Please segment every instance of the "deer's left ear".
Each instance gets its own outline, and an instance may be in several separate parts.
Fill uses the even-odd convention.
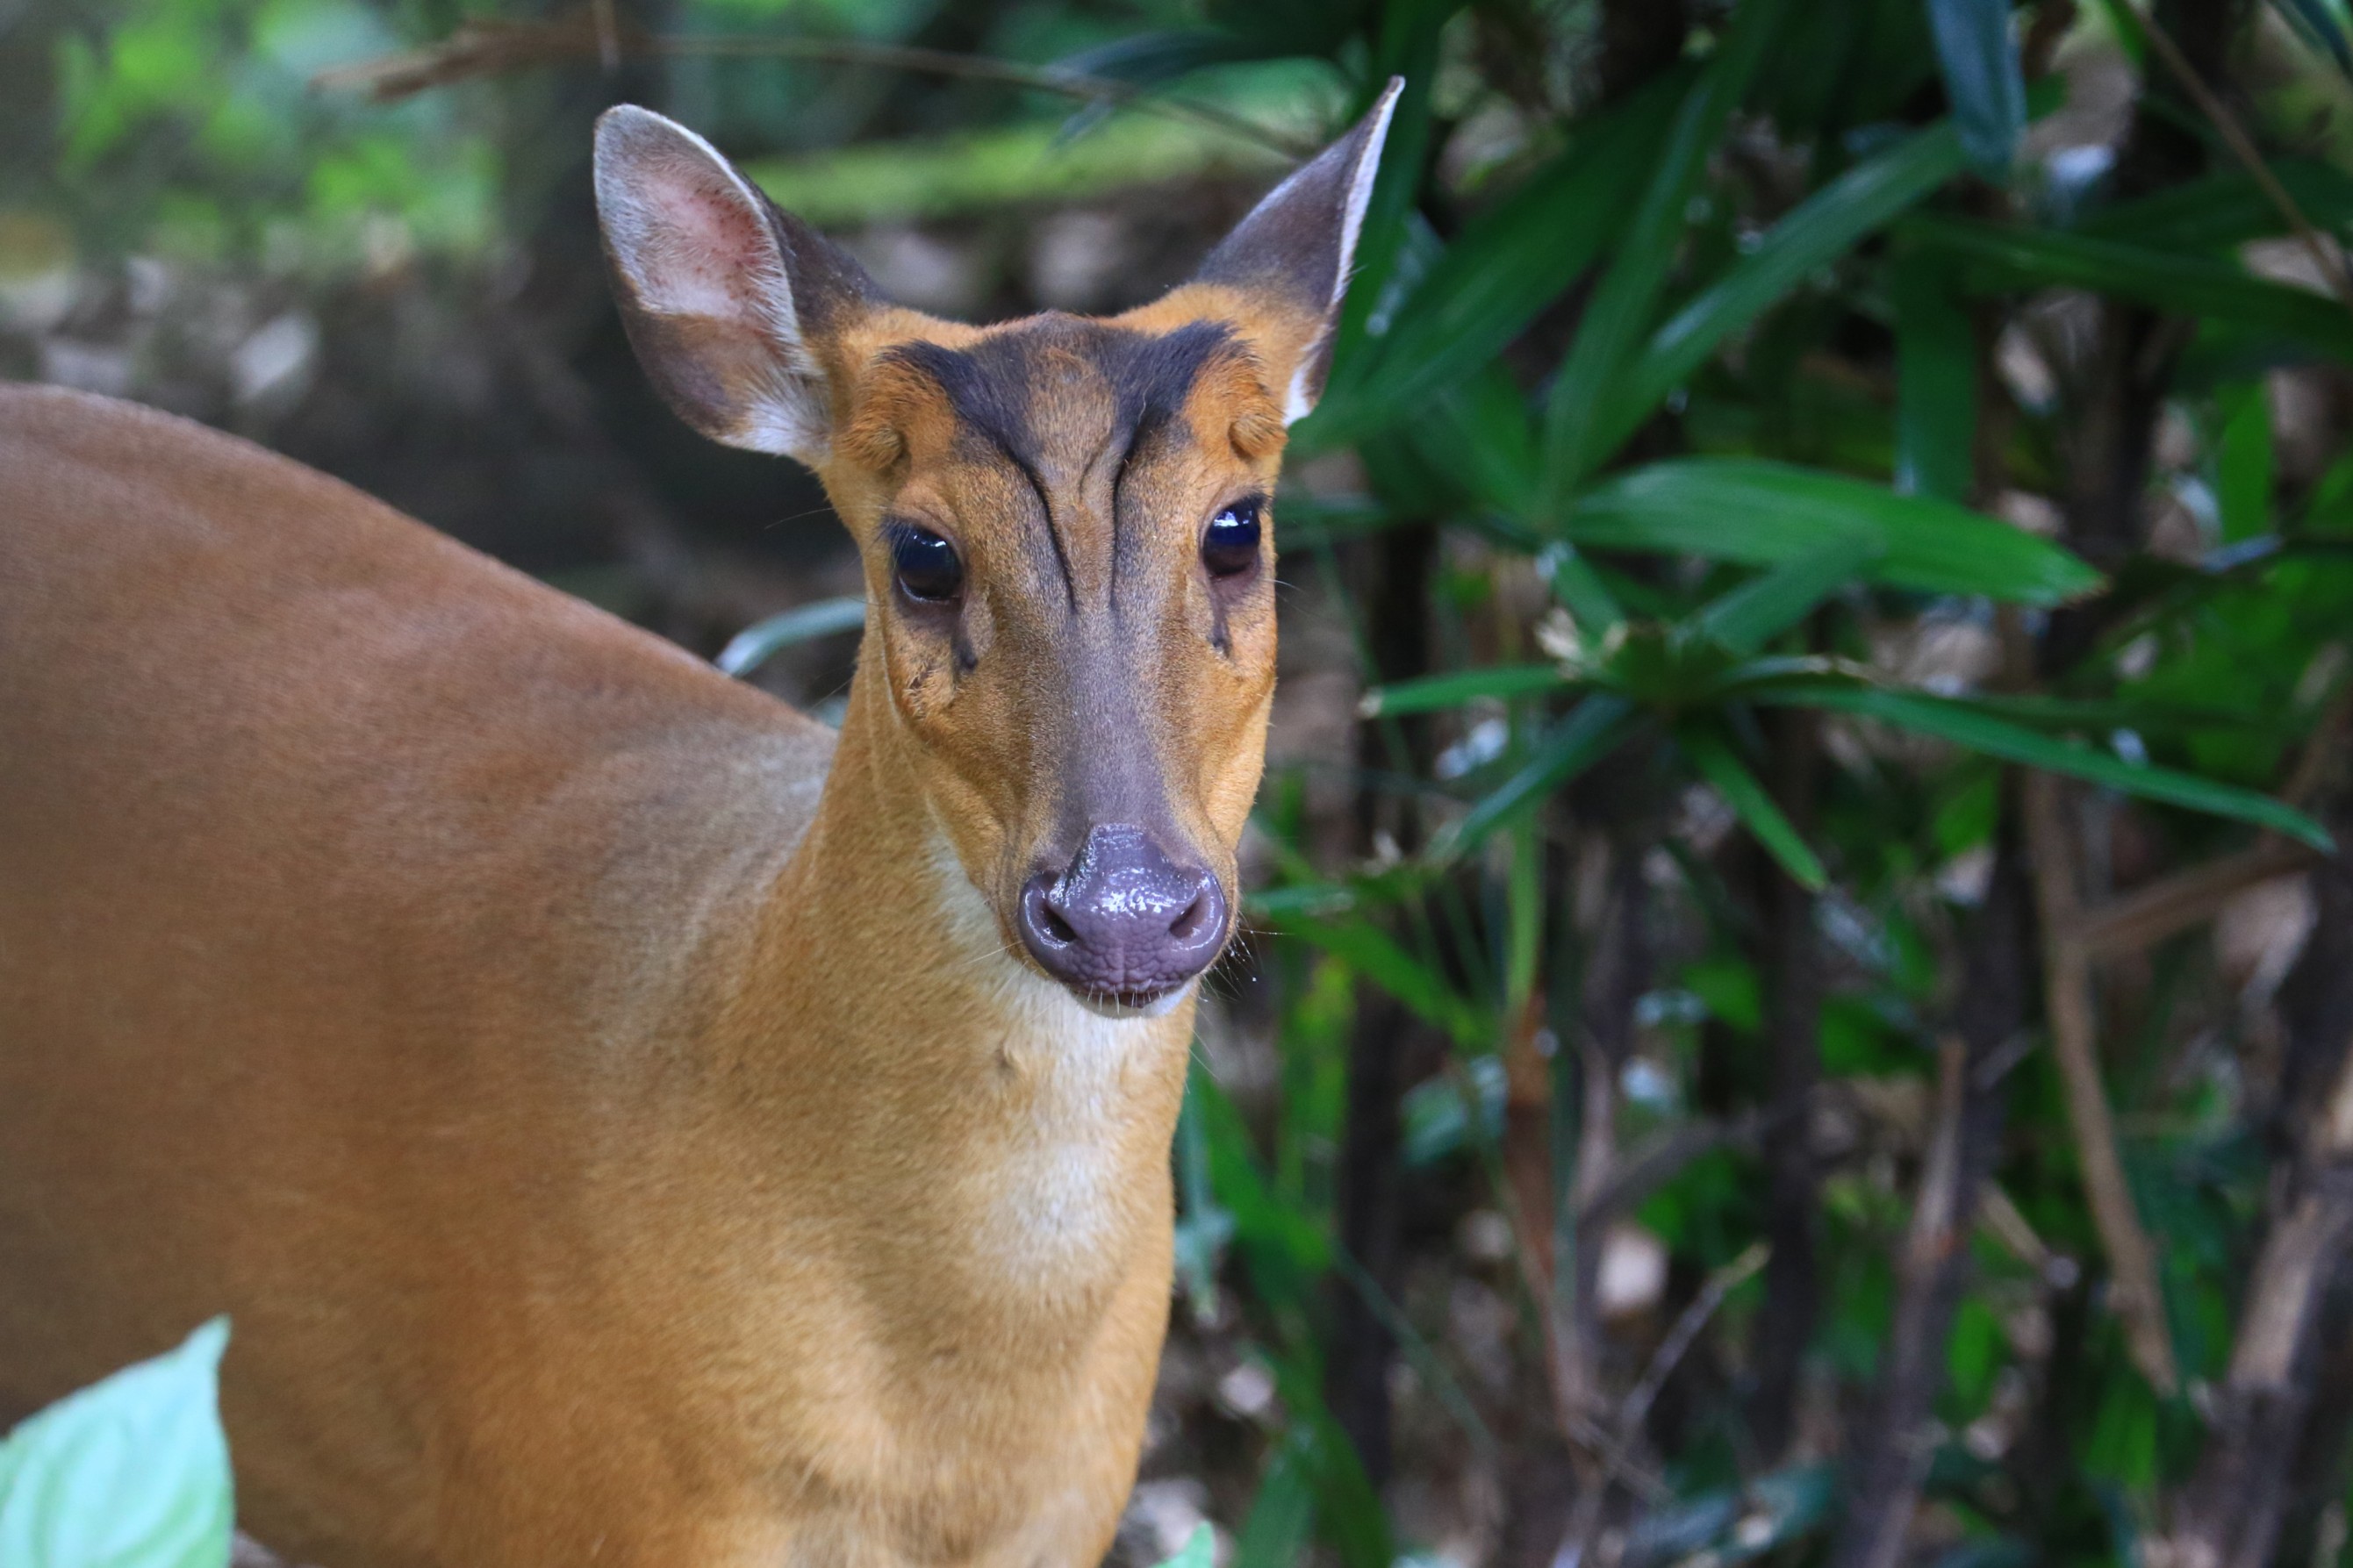
[[[1208,257],[1193,280],[1239,289],[1250,300],[1251,320],[1240,324],[1282,389],[1285,423],[1295,421],[1312,410],[1328,374],[1332,342],[1391,116],[1404,82],[1393,77],[1372,109],[1350,132],[1277,186]]]

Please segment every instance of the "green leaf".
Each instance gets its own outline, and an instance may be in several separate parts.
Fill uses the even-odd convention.
[[[2237,542],[2271,532],[2274,473],[2274,448],[2269,402],[2263,382],[2241,382],[2218,389],[2216,400],[2222,425],[2215,453],[2215,492],[2223,542]]]
[[[1525,517],[1532,502],[1536,479],[1535,445],[1525,402],[1506,371],[1498,363],[1430,396],[1403,432],[1430,462],[1482,502],[1511,517]]]
[[[1881,552],[1879,542],[1860,533],[1831,541],[1744,584],[1706,605],[1694,619],[1694,629],[1725,649],[1743,655],[1753,654],[1779,634],[1799,623],[1828,596],[1858,575]]]
[[[1764,787],[1720,734],[1708,725],[1695,723],[1678,730],[1676,740],[1703,779],[1720,795],[1740,820],[1798,884],[1817,892],[1826,885],[1826,875],[1820,861]]]
[[[1465,852],[1604,757],[1630,732],[1637,719],[1631,703],[1612,694],[1589,695],[1553,727],[1536,745],[1527,762],[1498,789],[1478,801],[1465,816],[1441,831],[1432,847],[1431,858],[1443,860]]]
[[[2085,216],[2074,227],[2078,233],[2160,251],[2217,253],[2258,237],[2288,232],[2291,224],[2277,204],[2244,172],[2233,170],[2215,173],[2105,206]],[[2353,177],[2326,163],[2300,157],[2267,160],[2267,169],[2317,227],[2340,235],[2353,221]]]
[[[1844,539],[1864,539],[1876,548],[1866,573],[1874,583],[1922,591],[1974,594],[2031,604],[2055,604],[2095,588],[2102,580],[2089,566],[2059,546],[1951,503],[1919,496],[1905,497],[1856,479],[1774,462],[1740,458],[1691,458],[1660,462],[1617,476],[1580,496],[1562,522],[1565,535],[1583,547],[1682,552],[1756,564],[1778,564]]]
[[[1506,698],[1552,691],[1565,684],[1560,668],[1549,664],[1497,666],[1431,676],[1368,690],[1359,704],[1359,716],[1367,718],[1420,713],[1454,708],[1482,698]]]
[[[1562,510],[1569,495],[1609,453],[1604,432],[1612,426],[1617,377],[1652,316],[1685,232],[1687,204],[1732,110],[1744,96],[1752,72],[1780,15],[1780,0],[1750,0],[1737,7],[1715,52],[1686,96],[1623,241],[1588,300],[1547,401],[1537,521],[1541,527]]]
[[[1819,688],[1784,688],[1757,692],[1752,700],[1762,703],[1811,706],[1873,718],[2010,762],[2076,777],[2134,795],[2254,824],[2298,839],[2327,853],[2334,847],[2329,834],[2308,816],[2271,797],[2164,767],[2132,763],[2074,742],[2053,738],[1989,715],[1968,703],[1915,693],[1858,686],[1826,685]]]
[[[1238,1110],[1214,1079],[1196,1063],[1188,1079],[1187,1092],[1198,1113],[1213,1197],[1232,1217],[1234,1245],[1244,1261],[1255,1299],[1278,1312],[1304,1311],[1311,1307],[1319,1278],[1330,1265],[1330,1240],[1315,1217],[1278,1195],[1261,1169],[1248,1131]]]
[[[760,620],[731,639],[714,662],[722,673],[739,678],[749,676],[786,647],[862,627],[866,605],[862,596],[845,596],[813,602]]]
[[[1315,1510],[1314,1459],[1312,1431],[1304,1426],[1293,1426],[1273,1451],[1236,1545],[1233,1568],[1292,1568],[1303,1560],[1313,1534]]]
[[[1539,573],[1551,586],[1555,595],[1567,610],[1582,637],[1589,640],[1601,637],[1625,621],[1624,612],[1602,578],[1569,542],[1555,540],[1538,552],[1535,563]]]
[[[2324,0],[2274,0],[2274,7],[2308,40],[2327,53],[2343,76],[2353,79],[2353,47],[2337,18]]]
[[[1284,165],[1281,154],[1219,129],[1155,118],[1127,116],[1112,120],[1075,141],[1062,141],[1052,120],[888,142],[868,142],[799,155],[751,160],[741,167],[745,176],[788,209],[814,223],[828,225],[934,218],[1018,204],[1078,201],[1145,183],[1195,177],[1208,168],[1270,174]]]
[[[1374,185],[1361,222],[1352,279],[1334,336],[1334,365],[1353,378],[1351,367],[1368,334],[1373,317],[1383,302],[1418,219],[1416,202],[1425,174],[1432,126],[1431,98],[1442,31],[1461,0],[1397,0],[1382,8],[1375,31],[1373,67],[1360,108],[1369,106],[1370,93],[1392,77],[1403,78],[1404,86],[1393,109]]]
[[[1905,220],[1901,232],[1911,242],[1941,250],[1960,264],[1963,286],[1976,292],[1995,292],[2068,287],[2110,294],[2170,312],[2259,331],[2337,358],[2353,361],[2353,318],[2337,302],[2306,290],[2253,278],[2232,262],[2193,255],[2184,255],[2085,235],[1918,214]]]
[[[1978,405],[1976,342],[1971,320],[1951,288],[1950,268],[1936,258],[1907,250],[1896,258],[1888,276],[1895,312],[1898,382],[1896,489],[1956,503],[1966,501],[1973,486]]]
[[[2011,0],[1927,0],[1927,10],[1947,91],[1969,160],[1989,178],[2002,179],[2009,174],[2026,120],[2026,100],[2017,46],[2011,28]]]
[[[1613,380],[1597,419],[1596,457],[1615,449],[1730,335],[1747,326],[1811,275],[1946,183],[1964,165],[1959,134],[1951,123],[1926,129],[1862,161],[1783,216],[1751,251],[1662,326],[1621,375]]]
[[[1214,1568],[1215,1535],[1211,1526],[1205,1521],[1197,1525],[1179,1552],[1161,1563],[1158,1568]]]
[[[1369,342],[1292,437],[1307,450],[1348,442],[1416,414],[1428,396],[1488,364],[1588,268],[1620,227],[1692,72],[1678,68],[1580,127],[1572,144],[1498,204],[1472,219],[1399,306],[1386,335]]]
[[[1493,1032],[1485,1013],[1453,990],[1445,979],[1409,952],[1372,921],[1359,914],[1331,917],[1296,916],[1285,921],[1280,929],[1331,953],[1399,1002],[1417,1016],[1465,1046],[1476,1046],[1490,1039]]]
[[[234,1509],[227,1447],[217,1415],[216,1372],[229,1333],[227,1319],[216,1319],[196,1329],[178,1349],[116,1373],[25,1420],[0,1446],[0,1562],[11,1568],[227,1568]]]

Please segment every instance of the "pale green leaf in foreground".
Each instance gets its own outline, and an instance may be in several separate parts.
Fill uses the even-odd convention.
[[[1203,1522],[1197,1525],[1179,1552],[1160,1564],[1158,1568],[1214,1568],[1214,1533],[1209,1524]]]
[[[762,619],[732,638],[714,662],[722,673],[740,678],[750,676],[786,647],[862,627],[866,615],[863,596],[852,595],[816,601]]]
[[[0,1563],[11,1568],[227,1568],[231,1548],[233,1490],[227,1443],[217,1415],[216,1373],[228,1336],[227,1320],[216,1318],[196,1329],[178,1349],[117,1373],[25,1420],[0,1446]]]

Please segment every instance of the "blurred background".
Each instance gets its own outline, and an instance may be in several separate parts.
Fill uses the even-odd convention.
[[[2346,721],[2353,683],[2352,52],[2337,0],[0,0],[0,374],[139,399],[262,441],[708,657],[757,622],[858,592],[850,547],[805,473],[695,438],[649,392],[607,301],[586,178],[590,123],[607,103],[645,102],[697,127],[913,306],[971,319],[1125,308],[1171,286],[1292,163],[1408,76],[1324,407],[1297,428],[1278,516],[1284,651],[1269,775],[1249,845],[1250,931],[1210,987],[1176,1149],[1180,1285],[1141,1479],[1113,1561],[1156,1563],[1208,1520],[1223,1563],[1333,1565],[2332,1563],[2346,1555],[2353,1388],[2353,884]],[[824,715],[849,679],[854,637],[790,637],[748,678]]]

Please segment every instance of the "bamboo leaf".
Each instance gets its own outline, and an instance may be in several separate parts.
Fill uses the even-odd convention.
[[[1794,880],[1810,890],[1820,891],[1828,881],[1821,864],[1761,784],[1720,735],[1705,723],[1694,723],[1677,731],[1676,741],[1703,779],[1720,795],[1743,824]]]
[[[1927,11],[1947,92],[1968,158],[1983,174],[2000,180],[2010,172],[2026,118],[2026,100],[2017,46],[2012,31],[2010,0],[1928,0]]]
[[[2306,290],[2257,279],[2228,260],[2164,251],[2113,239],[2040,228],[2004,226],[1939,216],[1915,215],[1905,220],[1901,232],[1914,243],[1941,250],[1960,264],[1963,287],[1980,292],[2071,287],[2109,294],[2175,313],[2259,331],[2340,359],[2353,360],[2353,318],[2338,303]]]
[[[1575,547],[1564,541],[1556,541],[1545,546],[1536,556],[1536,567],[1587,639],[1598,639],[1626,620],[1624,612],[1602,578]]]
[[[1597,458],[1615,448],[1705,361],[1725,338],[1745,328],[1810,275],[1899,216],[1951,178],[1965,164],[1960,133],[1947,121],[1922,131],[1856,164],[1782,217],[1751,251],[1662,326],[1609,390],[1594,440]]]
[[[1438,836],[1430,858],[1442,861],[1465,852],[1597,762],[1628,736],[1637,721],[1631,704],[1615,695],[1598,694],[1586,698],[1539,741],[1527,762],[1499,788],[1476,803],[1467,815]]]
[[[1572,144],[1500,203],[1472,219],[1400,303],[1385,335],[1368,341],[1293,438],[1306,451],[1350,442],[1414,415],[1430,395],[1488,365],[1539,313],[1583,274],[1619,231],[1692,73],[1676,69],[1641,89],[1579,132]]]
[[[2053,738],[1998,719],[1968,704],[1926,695],[1858,686],[1826,686],[1819,688],[1785,688],[1757,692],[1752,700],[1773,705],[1804,705],[1870,717],[2010,762],[2076,777],[2137,796],[2244,821],[2284,834],[2327,853],[2334,846],[2328,833],[2310,818],[2272,797],[2164,767],[2132,763],[2074,742]]]
[[[1312,1542],[1316,1502],[1310,1432],[1303,1426],[1294,1426],[1274,1450],[1237,1542],[1232,1568],[1291,1568],[1303,1559]]]
[[[1367,718],[1420,713],[1454,708],[1482,698],[1505,698],[1555,691],[1566,684],[1559,668],[1549,664],[1500,666],[1435,675],[1368,690],[1359,703],[1358,716]]]
[[[1562,521],[1566,536],[1584,547],[1682,552],[1757,564],[1778,564],[1840,541],[1858,538],[1875,546],[1865,573],[1874,583],[1922,591],[1974,594],[2032,604],[2056,604],[2098,586],[2098,574],[2062,547],[1946,501],[1905,495],[1845,477],[1764,460],[1691,458],[1657,463],[1618,476],[1582,495]]]
[[[1889,279],[1896,317],[1897,368],[1897,489],[1954,502],[1966,501],[1973,483],[1978,402],[1976,336],[1968,315],[1952,289],[1949,268],[1936,258],[1907,250],[1890,269]]]
[[[2341,74],[2353,79],[2353,47],[2336,15],[2322,0],[2274,0],[2275,8],[2289,20],[2294,28],[2328,55]]]
[[[2258,237],[2287,232],[2289,224],[2276,203],[2246,173],[2228,169],[2106,206],[2086,216],[2074,226],[2077,233],[2160,251],[2217,253]],[[2319,228],[2341,236],[2353,220],[2353,177],[2326,163],[2302,157],[2267,160],[2268,170]]]
[[[1331,917],[1302,916],[1286,921],[1281,929],[1334,955],[1395,998],[1416,1016],[1465,1046],[1478,1046],[1493,1035],[1485,1014],[1459,994],[1440,976],[1369,920],[1357,914]]]
[[[1775,637],[1801,621],[1822,600],[1857,576],[1880,552],[1879,542],[1860,533],[1832,540],[1740,585],[1705,605],[1694,621],[1695,629],[1721,647],[1741,655],[1753,654]]]
[[[1608,454],[1602,434],[1614,416],[1611,402],[1619,373],[1649,324],[1685,231],[1688,201],[1729,114],[1740,99],[1780,13],[1779,0],[1749,0],[1736,8],[1721,43],[1679,108],[1662,155],[1620,245],[1588,302],[1548,398],[1537,521],[1540,526],[1563,511],[1568,496]]]

